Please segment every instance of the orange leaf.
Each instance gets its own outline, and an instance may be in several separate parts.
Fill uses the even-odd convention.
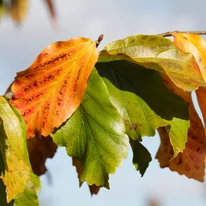
[[[96,47],[96,43],[88,39],[80,37],[64,41],[54,43],[43,50],[30,67],[26,70],[18,73],[14,83],[12,86],[13,97],[10,101],[21,113],[27,125],[27,138],[37,136],[48,136],[53,131],[55,127],[57,128],[71,116],[80,104],[84,94],[87,85],[87,81],[98,57],[98,51]]]
[[[200,107],[204,121],[204,125],[206,126],[206,89],[202,87],[199,87],[197,91],[196,89],[196,92],[198,103]]]
[[[194,56],[197,63],[200,69],[204,81],[206,81],[206,43],[204,39],[198,35],[197,34],[185,33],[181,33],[175,32],[173,33],[174,39],[174,44],[178,47],[185,52],[189,52],[190,53]]]
[[[55,144],[50,136],[47,137],[42,138],[38,138],[38,137],[27,139],[27,141],[28,149],[30,161],[31,163],[32,169],[34,173],[35,174],[39,176],[45,173],[47,170],[45,166],[46,159],[48,158],[52,158],[56,152],[57,148],[57,145]]]
[[[185,92],[177,87],[168,79],[164,77],[166,85],[174,92],[180,96],[187,102],[189,106],[189,110],[190,120],[191,125],[188,132],[188,140],[185,149],[183,153],[179,153],[176,157],[172,159],[173,155],[173,150],[169,140],[168,132],[163,128],[158,129],[160,136],[161,140],[161,144],[156,156],[160,163],[160,167],[169,167],[172,171],[176,171],[180,174],[183,174],[190,178],[193,178],[200,181],[204,181],[204,174],[205,164],[204,162],[206,154],[206,145],[205,130],[192,102],[191,95],[189,92]]]

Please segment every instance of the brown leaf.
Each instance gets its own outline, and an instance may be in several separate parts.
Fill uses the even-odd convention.
[[[46,159],[48,158],[52,158],[56,152],[57,148],[56,144],[55,144],[50,136],[42,138],[34,137],[36,138],[27,139],[28,150],[29,154],[30,160],[32,167],[34,173],[39,176],[45,173],[47,170],[45,166]]]
[[[205,164],[204,162],[206,154],[206,143],[205,130],[192,102],[191,95],[189,92],[186,92],[176,87],[168,78],[164,77],[166,85],[174,92],[180,96],[187,102],[189,107],[190,121],[191,125],[188,132],[188,140],[186,144],[185,150],[177,155],[177,157],[172,159],[173,153],[172,147],[170,143],[169,138],[167,131],[163,128],[158,129],[160,136],[161,140],[161,144],[156,156],[160,163],[160,167],[169,167],[172,171],[176,171],[180,174],[183,174],[190,178],[193,178],[200,181],[204,181],[204,176]]]
[[[26,70],[18,73],[14,83],[12,86],[12,91],[14,94],[13,99],[9,101],[19,110],[25,121],[27,126],[27,138],[38,136],[48,136],[54,129],[59,127],[64,122],[72,115],[80,104],[84,94],[87,85],[87,81],[98,57],[98,51],[96,47],[96,43],[86,38],[79,37],[65,41],[57,42],[52,44],[43,50],[30,67]]]

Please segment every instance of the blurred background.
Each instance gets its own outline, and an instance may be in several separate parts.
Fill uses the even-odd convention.
[[[22,22],[20,17],[15,20],[8,15],[2,15],[2,9],[0,9],[0,93],[3,94],[14,78],[17,72],[28,68],[43,48],[56,41],[69,39],[78,36],[83,36],[96,40],[101,33],[105,35],[99,49],[101,50],[103,46],[115,40],[128,36],[140,34],[156,34],[168,31],[178,30],[183,31],[206,30],[206,14],[205,10],[206,6],[206,1],[202,0],[191,1],[167,0],[145,1],[133,0],[106,0],[102,1],[92,0],[53,0],[56,17],[51,9],[49,10],[47,5],[48,1],[40,0],[30,0],[26,13],[26,17],[22,12]],[[59,148],[53,159],[48,159],[46,163],[48,172],[40,177],[42,188],[39,196],[40,202],[40,206],[66,206],[70,205],[111,206],[194,206],[206,206],[206,188],[205,184],[187,178],[167,169],[160,169],[158,161],[154,159],[159,145],[159,137],[157,135],[153,137],[143,137],[143,143],[152,155],[153,159],[142,179],[132,164],[132,157],[131,150],[128,157],[124,162],[123,167],[117,170],[115,174],[110,176],[110,190],[105,189],[101,189],[98,195],[91,196],[88,188],[86,184],[79,188],[76,170],[72,165],[71,158],[67,156],[64,148]],[[9,4],[9,0],[6,0],[5,2]]]

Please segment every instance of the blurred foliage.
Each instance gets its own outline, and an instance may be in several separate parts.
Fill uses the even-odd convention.
[[[10,17],[14,22],[20,24],[26,18],[29,7],[30,0],[0,0],[0,21],[6,15]],[[54,5],[53,0],[42,0],[45,2],[50,14],[52,21],[55,21],[56,19],[56,14]]]

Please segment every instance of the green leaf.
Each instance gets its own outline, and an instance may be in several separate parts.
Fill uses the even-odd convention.
[[[131,62],[103,56],[100,56],[99,61],[96,65],[98,71],[107,86],[110,96],[112,102],[118,110],[124,120],[126,128],[126,132],[130,138],[140,141],[143,136],[154,136],[156,128],[165,126],[169,133],[171,142],[174,150],[175,156],[180,152],[184,150],[187,139],[187,133],[189,126],[188,104],[181,98],[172,92],[165,86],[161,76],[156,71],[148,70],[141,66]]]
[[[80,175],[80,182],[86,181],[90,185],[103,186],[109,189],[108,174],[114,173],[117,167],[122,166],[122,160],[127,157],[128,151],[128,138],[125,134],[125,129],[124,124],[117,110],[110,101],[109,94],[106,86],[98,74],[94,69],[89,79],[89,80],[85,95],[80,106],[68,121],[53,135],[53,139],[56,144],[60,146],[65,146],[69,156],[76,157],[81,163],[83,167],[83,170]]]
[[[38,176],[36,176],[32,171],[30,174],[30,178],[28,182],[26,183],[24,192],[17,195],[15,200],[13,206],[37,206],[39,205],[39,201],[37,196],[37,192],[38,194],[40,190],[40,181]]]
[[[39,178],[32,173],[27,150],[26,139],[26,127],[23,119],[19,113],[14,107],[10,106],[6,100],[0,95],[0,137],[0,168],[1,176],[2,180],[0,188],[0,199],[10,203],[7,205],[23,206],[38,205],[37,192],[39,192],[40,185]],[[10,200],[15,199],[14,202]],[[4,192],[6,188],[6,193]]]
[[[152,159],[150,153],[148,151],[140,142],[132,140],[133,139],[130,139],[130,143],[133,153],[133,163],[135,166],[136,170],[139,170],[140,174],[143,176],[149,164],[149,163]]]
[[[176,47],[171,40],[155,35],[140,35],[136,36],[131,36],[121,40],[116,41],[106,46],[100,54],[116,57],[130,61],[143,66],[149,69],[152,69],[165,74],[169,76],[170,78],[177,86],[186,90],[193,90],[197,89],[201,85],[205,85],[205,84],[198,66],[193,56],[189,53],[185,53]]]

